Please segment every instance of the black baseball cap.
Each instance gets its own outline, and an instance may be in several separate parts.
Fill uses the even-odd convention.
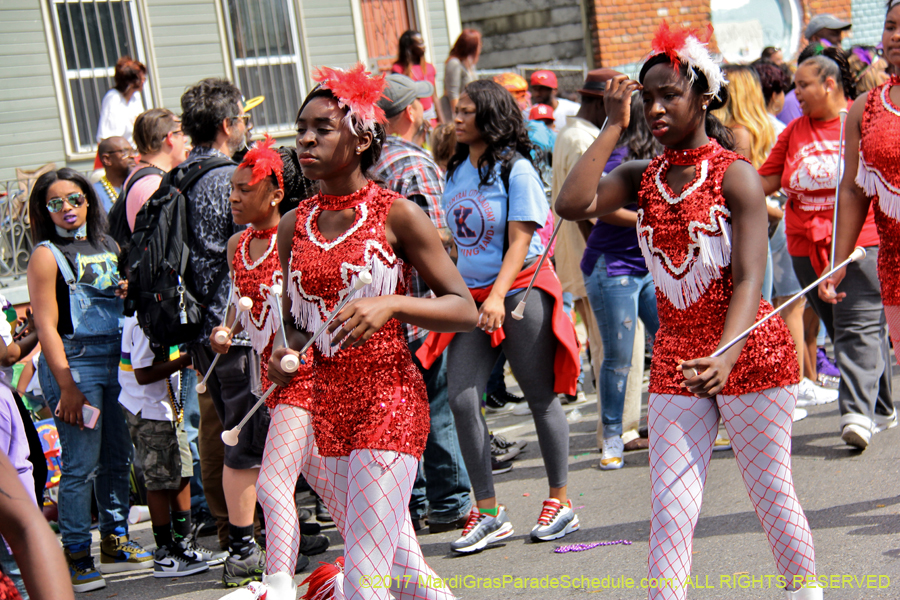
[[[416,81],[404,75],[396,73],[390,73],[385,79],[385,87],[382,98],[376,103],[384,111],[386,118],[391,118],[399,114],[418,98],[430,98],[434,93],[434,87],[429,81]]]

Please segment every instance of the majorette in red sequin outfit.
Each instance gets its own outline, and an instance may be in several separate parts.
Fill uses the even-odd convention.
[[[352,450],[368,449],[394,451],[421,457],[429,429],[429,410],[424,382],[410,355],[401,323],[392,318],[363,345],[346,349],[331,346],[331,336],[325,332],[314,345],[314,388],[317,405],[313,420],[316,442],[322,456],[348,456]],[[373,281],[356,293],[359,298],[394,294],[405,295],[411,267],[396,256],[385,235],[387,215],[398,194],[383,189],[371,182],[350,196],[338,197],[319,194],[301,204],[296,211],[296,227],[292,244],[291,271],[288,286],[297,329],[314,333],[340,301],[358,273],[370,267]],[[340,210],[350,207],[356,210],[356,221],[342,234],[329,242],[318,230],[317,221],[322,210]]]
[[[876,225],[880,240],[878,260],[878,272],[881,285],[882,300],[885,306],[900,306],[900,145],[900,108],[890,100],[891,86],[900,85],[900,79],[895,74],[889,81],[875,88],[869,92],[862,118],[859,151],[859,164],[856,183],[873,199]]]
[[[814,550],[808,523],[794,491],[790,465],[791,421],[799,372],[792,338],[782,320],[776,316],[750,336],[722,391],[713,399],[700,399],[678,385],[685,378],[676,368],[680,360],[709,356],[720,343],[726,314],[733,292],[731,228],[731,213],[721,192],[726,169],[741,157],[712,141],[707,146],[687,151],[666,150],[664,155],[653,160],[644,173],[639,193],[638,236],[646,262],[656,284],[660,327],[653,349],[648,416],[652,497],[649,568],[649,579],[677,583],[649,589],[650,599],[680,600],[686,597],[685,583],[690,575],[693,535],[701,504],[706,473],[720,418],[724,421],[747,490],[775,558],[777,572],[790,585],[794,578],[815,576]],[[695,177],[678,195],[665,182],[670,164],[695,165]],[[760,299],[757,319],[772,311],[770,304]]]
[[[268,378],[268,362],[271,355],[274,337],[281,325],[280,310],[276,310],[276,302],[271,292],[273,285],[284,286],[276,243],[277,227],[262,231],[249,228],[241,233],[232,262],[234,277],[234,290],[231,305],[236,306],[241,297],[248,297],[254,302],[251,311],[237,313],[244,332],[248,334],[252,347],[261,356],[261,389],[266,390],[271,384]],[[306,364],[301,364],[297,375],[287,388],[278,388],[266,400],[267,407],[272,408],[281,403],[289,404],[311,411],[312,379],[312,370],[308,356]],[[249,246],[252,239],[263,239],[269,241],[269,246],[262,256],[255,261],[250,258]]]
[[[713,353],[720,342],[726,314],[733,291],[731,256],[731,214],[722,196],[722,181],[726,170],[736,160],[744,160],[738,154],[725,150],[714,140],[707,145],[687,152],[670,150],[650,163],[642,178],[637,228],[640,246],[656,286],[660,327],[654,344],[650,382],[650,392],[689,395],[689,391],[679,385],[685,379],[677,368],[679,361],[708,356]],[[781,317],[774,317],[750,336],[721,393],[730,395],[757,391],[798,383],[799,370],[792,338]],[[678,196],[665,183],[669,164],[697,164],[695,177]],[[756,320],[772,311],[772,306],[761,298]]]

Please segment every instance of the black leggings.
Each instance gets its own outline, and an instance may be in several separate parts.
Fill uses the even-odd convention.
[[[535,287],[529,297],[523,320],[518,321],[509,316],[524,296],[524,290],[505,299],[507,314],[503,326],[506,337],[500,347],[492,348],[489,335],[480,329],[455,335],[448,349],[448,384],[450,403],[454,416],[463,458],[473,486],[476,500],[494,497],[489,432],[481,411],[481,396],[501,349],[505,354],[532,412],[550,488],[563,487],[567,482],[567,465],[569,445],[569,429],[565,414],[554,392],[554,360],[558,342],[552,330],[553,297]]]

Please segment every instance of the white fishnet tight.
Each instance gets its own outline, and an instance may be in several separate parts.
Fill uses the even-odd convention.
[[[649,568],[649,578],[684,582],[690,574],[693,535],[702,502],[702,494],[713,444],[717,431],[720,411],[731,441],[744,483],[774,555],[778,572],[790,581],[797,575],[808,577],[815,575],[815,560],[811,533],[793,486],[790,457],[792,412],[796,402],[795,385],[737,396],[718,396],[715,401],[691,396],[651,394],[649,402],[650,452],[652,499]],[[650,599],[682,600],[687,593],[680,585],[668,586],[661,584],[649,591]]]
[[[345,564],[342,590],[335,589],[335,600],[387,600],[393,597],[403,600],[448,600],[455,597],[447,590],[426,583],[438,577],[424,560],[408,513],[408,505],[419,462],[411,455],[388,451],[363,449],[352,451],[349,457],[324,457],[323,462],[331,494],[322,497],[345,541]],[[376,576],[379,580],[388,574],[394,579],[390,588],[360,585]]]

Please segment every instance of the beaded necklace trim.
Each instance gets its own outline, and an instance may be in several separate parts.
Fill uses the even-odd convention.
[[[676,197],[671,195],[668,190],[668,186],[662,180],[663,173],[668,171],[669,162],[667,159],[655,174],[654,181],[661,196],[671,205],[677,204],[689,196],[705,183],[708,175],[708,160],[703,160],[699,166],[700,168],[699,175],[693,184],[683,190],[681,194]]]
[[[327,251],[332,249],[349,237],[361,227],[368,217],[368,209],[365,202],[358,204],[357,218],[353,225],[342,234],[336,238],[329,242],[324,241],[319,239],[321,234],[313,231],[313,225],[316,221],[318,214],[323,210],[321,206],[317,205],[312,208],[306,223],[306,230],[310,240],[319,247]]]
[[[244,267],[249,271],[253,270],[263,263],[275,249],[277,240],[277,226],[275,228],[259,232],[254,231],[251,235],[246,237],[240,245],[241,256]],[[251,240],[257,238],[262,238],[270,232],[270,242],[267,250],[263,253],[259,259],[253,262],[249,262],[249,250],[248,246]]]
[[[885,109],[896,116],[900,116],[900,110],[891,103],[889,96],[889,92],[892,86],[890,85],[884,85],[882,89],[880,94],[882,103]],[[891,83],[896,85],[900,82],[896,81],[892,76]]]

